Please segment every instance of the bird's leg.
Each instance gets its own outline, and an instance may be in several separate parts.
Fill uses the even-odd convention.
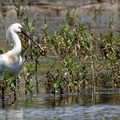
[[[16,79],[14,79],[14,101],[16,101]]]
[[[1,91],[1,95],[2,93],[1,98],[3,101],[5,98],[5,90],[7,86],[7,75],[8,77],[6,70],[3,75],[3,79],[2,77],[0,81]]]
[[[5,106],[5,101],[6,100],[2,99],[2,108],[6,107]]]
[[[5,90],[3,85],[2,90],[2,95],[1,99],[4,100],[5,98]]]
[[[6,107],[5,106],[5,89],[3,85],[2,90],[2,98],[1,96],[2,102],[2,108]]]

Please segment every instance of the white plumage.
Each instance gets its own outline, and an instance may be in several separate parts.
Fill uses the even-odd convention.
[[[6,33],[6,40],[8,41],[12,41],[13,43],[13,48],[9,51],[8,52],[1,55],[0,56],[0,79],[4,78],[3,77],[4,71],[6,71],[14,77],[17,77],[19,72],[21,69],[23,64],[22,59],[21,55],[20,57],[21,50],[22,48],[20,39],[18,35],[18,33],[23,33],[25,35],[35,44],[42,50],[43,50],[41,46],[34,41],[31,37],[26,34],[22,28],[22,27],[19,23],[15,23],[11,25],[8,29]]]
[[[18,23],[14,23],[16,24],[12,24],[8,29],[6,33],[6,40],[8,41],[12,41],[13,43],[13,49],[9,51],[8,52],[1,55],[0,56],[0,79],[4,78],[3,77],[4,72],[5,70],[9,73],[14,77],[17,77],[20,70],[21,70],[23,62],[22,61],[22,57],[20,56],[21,48],[22,48],[20,39],[19,38],[18,33],[22,32],[21,31],[22,26]]]

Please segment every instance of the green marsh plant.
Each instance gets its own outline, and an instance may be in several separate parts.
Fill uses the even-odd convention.
[[[119,80],[120,66],[119,68],[120,60],[120,35],[115,36],[111,27],[114,23],[113,17],[109,19],[110,27],[108,31],[104,33],[100,33],[97,35],[94,34],[92,29],[85,24],[80,22],[77,15],[74,16],[73,17],[69,8],[66,17],[66,21],[63,25],[59,25],[59,29],[54,31],[55,32],[49,34],[49,25],[45,22],[41,31],[41,36],[37,35],[35,29],[38,25],[36,19],[31,20],[27,16],[19,4],[15,4],[15,9],[19,20],[20,20],[28,34],[33,37],[36,42],[43,45],[47,47],[47,55],[45,51],[41,51],[32,44],[29,41],[25,36],[22,36],[22,44],[23,48],[22,53],[24,60],[24,65],[23,69],[21,73],[25,81],[25,94],[33,94],[35,89],[34,88],[32,75],[40,75],[42,70],[42,73],[46,75],[43,80],[47,89],[48,89],[49,93],[54,93],[54,94],[58,93],[62,94],[68,92],[80,92],[84,90],[92,89],[95,93],[97,86],[100,86],[102,78],[99,74],[104,71],[107,71],[107,75],[109,76],[109,80],[112,84],[116,86],[119,84]],[[43,69],[39,69],[41,66],[40,56],[45,55],[48,61],[49,57],[46,56],[55,56],[57,60],[50,62],[44,61],[48,64],[43,64],[44,68]],[[38,88],[39,80],[36,76],[36,85]],[[98,12],[96,12],[94,18],[95,19],[97,18]],[[12,88],[14,80],[10,82]],[[17,85],[21,84],[18,81]],[[6,83],[3,83],[4,87]]]

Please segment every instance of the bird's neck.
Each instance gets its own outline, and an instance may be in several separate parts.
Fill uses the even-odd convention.
[[[14,43],[13,49],[11,51],[13,54],[18,56],[20,53],[22,48],[21,43],[21,42],[18,35],[16,34],[18,33],[15,33],[11,35],[11,39],[13,40],[13,45]]]

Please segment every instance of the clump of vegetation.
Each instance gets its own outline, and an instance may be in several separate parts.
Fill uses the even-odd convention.
[[[54,31],[53,35],[48,36],[47,39],[47,43],[49,44],[50,48],[54,54],[59,56],[61,60],[61,68],[57,68],[59,69],[54,73],[50,71],[49,70],[47,76],[48,84],[50,84],[50,82],[54,92],[57,91],[55,92],[61,91],[58,93],[70,92],[74,92],[78,91],[78,92],[84,89],[88,89],[91,88],[94,92],[98,84],[99,86],[102,80],[103,82],[101,74],[102,73],[108,77],[114,87],[120,86],[119,85],[119,78],[120,70],[119,66],[120,60],[120,46],[119,48],[120,40],[120,36],[114,36],[112,29],[110,29],[105,33],[100,33],[99,35],[95,35],[92,30],[86,27],[87,26],[77,20],[73,22],[77,23],[71,25],[70,23],[60,27],[59,31]],[[110,26],[115,22],[111,18],[110,22]],[[73,15],[73,19],[75,20],[75,18]],[[69,18],[67,15],[67,19]],[[97,53],[95,52],[97,49]],[[66,14],[69,15],[71,14]]]
[[[101,85],[101,81],[103,81],[103,74],[107,76],[111,82],[113,87],[119,86],[120,72],[120,66],[119,68],[120,60],[120,35],[114,36],[113,32],[111,28],[105,33],[100,33],[99,35],[95,35],[91,29],[86,27],[86,25],[80,22],[76,16],[70,14],[70,10],[68,8],[67,19],[65,25],[61,25],[59,29],[53,32],[53,34],[49,34],[49,29],[48,31],[49,26],[45,23],[42,29],[41,38],[35,33],[35,28],[38,24],[34,18],[31,22],[25,13],[21,8],[19,4],[16,4],[15,7],[19,19],[22,23],[26,30],[38,43],[47,48],[47,53],[39,50],[33,45],[23,36],[21,37],[23,49],[22,54],[24,58],[24,67],[21,73],[21,75],[25,81],[25,94],[32,94],[36,93],[35,88],[33,81],[32,75],[40,75],[41,73],[45,75],[43,81],[43,82],[46,87],[47,92],[55,94],[58,93],[62,94],[68,92],[81,92],[82,90],[86,90],[90,89],[95,91],[96,87]],[[42,61],[40,61],[40,56],[48,54],[58,56],[54,60],[42,65]],[[114,23],[113,19],[111,17],[110,22],[110,26]],[[37,78],[37,84],[39,84],[38,80]]]

